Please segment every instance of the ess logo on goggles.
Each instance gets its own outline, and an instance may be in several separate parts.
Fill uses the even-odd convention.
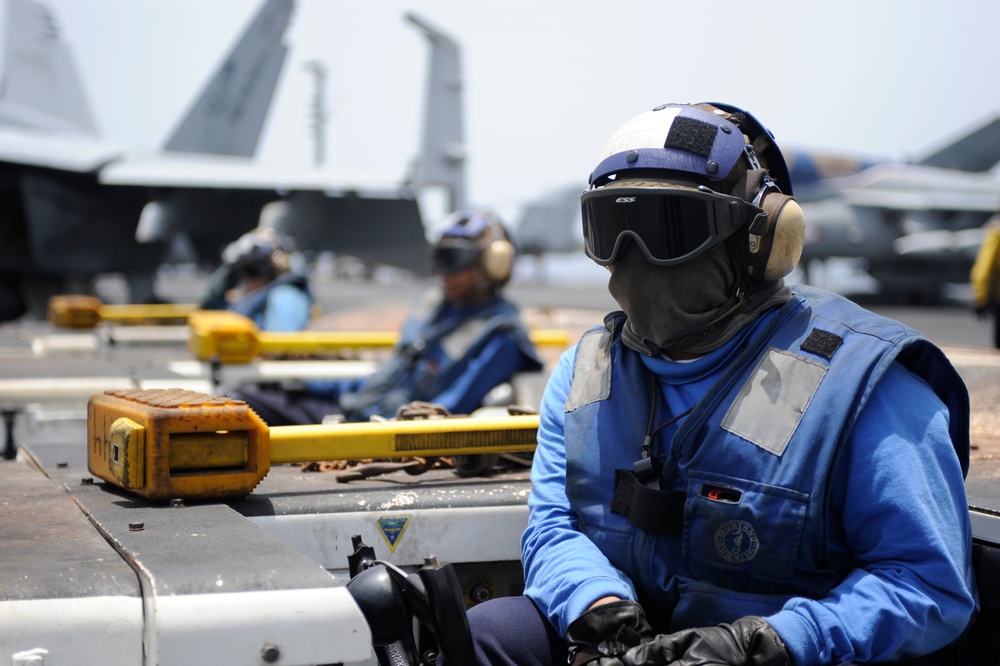
[[[650,262],[656,265],[675,265],[690,260],[720,243],[743,225],[748,218],[763,214],[762,210],[738,198],[717,193],[707,188],[639,187],[615,187],[589,190],[581,198],[585,251],[598,265],[611,265],[620,261],[630,240],[638,245]]]

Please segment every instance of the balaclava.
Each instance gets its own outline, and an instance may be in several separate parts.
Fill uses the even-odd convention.
[[[668,349],[698,354],[708,353],[722,346],[744,327],[763,312],[786,302],[792,294],[782,280],[752,284],[744,290],[738,286],[742,280],[741,272],[736,270],[728,243],[723,243],[686,263],[674,266],[656,266],[650,263],[636,244],[631,245],[620,262],[613,267],[608,289],[628,318],[623,331],[623,344],[638,352],[650,356],[663,355]]]

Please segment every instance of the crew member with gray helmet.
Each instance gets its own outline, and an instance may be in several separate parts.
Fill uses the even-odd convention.
[[[620,307],[561,357],[543,397],[526,532],[522,536],[525,596],[500,597],[469,609],[469,622],[480,664],[662,665],[753,664],[760,666],[893,662],[927,656],[925,663],[960,663],[956,645],[977,609],[964,478],[969,462],[969,401],[964,383],[941,351],[918,332],[826,291],[783,283],[801,253],[804,223],[782,155],[769,132],[750,114],[726,104],[667,104],[629,119],[605,145],[581,202],[586,254],[610,271],[609,290]]]

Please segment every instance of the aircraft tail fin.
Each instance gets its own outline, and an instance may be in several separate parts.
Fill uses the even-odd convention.
[[[1000,116],[997,116],[964,136],[919,161],[920,165],[961,170],[972,172],[985,172],[994,167],[1000,160]]]
[[[412,181],[414,186],[441,185],[450,189],[450,210],[465,208],[465,155],[463,101],[463,84],[461,70],[460,49],[457,41],[410,12],[405,18],[425,34],[432,46],[430,67],[425,103],[423,136],[420,156]]]
[[[61,130],[96,134],[96,127],[71,53],[63,41],[53,13],[45,6],[33,0],[7,0],[6,47],[0,90],[0,124],[42,129]]]
[[[295,0],[267,0],[164,145],[166,151],[205,153],[249,157],[254,154],[280,73],[288,50],[282,40],[289,23]]]

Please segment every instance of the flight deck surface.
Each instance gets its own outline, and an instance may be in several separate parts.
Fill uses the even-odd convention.
[[[0,460],[0,559],[5,563],[0,582],[0,655],[43,645],[66,663],[254,663],[277,648],[284,663],[372,664],[368,628],[345,588],[353,535],[374,548],[379,559],[412,571],[430,557],[455,564],[466,602],[521,592],[519,537],[527,522],[530,469],[518,463],[490,477],[460,477],[452,468],[432,469],[418,476],[399,471],[343,482],[336,471],[308,471],[309,465],[276,463],[247,497],[220,502],[149,502],[94,477],[87,467],[86,398],[105,389],[179,386],[191,390],[210,390],[221,369],[195,361],[178,341],[141,344],[114,342],[94,331],[65,338],[41,325],[0,328],[0,404],[17,447],[17,460]],[[1000,357],[995,350],[941,344],[967,384],[971,401],[971,463],[966,485],[974,534],[979,543],[1000,544]],[[248,381],[261,380],[259,362]],[[315,638],[337,634],[334,643]],[[97,617],[104,633],[94,633]]]

